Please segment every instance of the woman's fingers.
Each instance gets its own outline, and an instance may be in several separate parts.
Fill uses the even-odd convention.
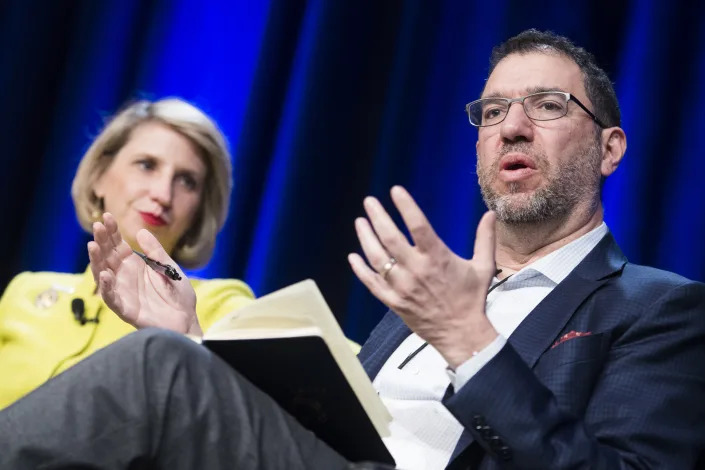
[[[88,257],[89,255],[90,268],[95,282],[98,286],[100,272],[104,269],[104,264],[101,249],[95,241],[89,241],[87,245]]]
[[[123,306],[121,297],[116,293],[116,278],[113,272],[105,270],[100,272],[97,284],[99,289],[100,294],[108,307],[113,311],[119,314],[123,314]]]
[[[136,235],[136,239],[140,247],[147,256],[162,263],[176,264],[173,260],[164,249],[156,237],[146,229],[140,229]]]
[[[107,212],[103,214],[103,223],[105,227],[110,244],[114,247],[119,247],[123,240],[120,233],[118,227],[117,223],[114,217],[111,213]]]

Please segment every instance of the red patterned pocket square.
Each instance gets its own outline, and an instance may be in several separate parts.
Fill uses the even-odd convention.
[[[586,332],[580,332],[572,330],[561,337],[551,346],[551,350],[557,346],[562,343],[575,338],[580,337],[592,335],[590,331]]]

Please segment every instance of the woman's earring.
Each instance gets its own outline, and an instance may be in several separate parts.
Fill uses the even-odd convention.
[[[103,198],[98,198],[96,202],[97,203],[93,210],[91,212],[91,217],[93,221],[102,221],[102,215],[104,211],[104,202]]]

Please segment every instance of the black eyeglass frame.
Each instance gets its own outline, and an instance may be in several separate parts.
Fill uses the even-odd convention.
[[[522,108],[529,119],[536,121],[547,121],[559,119],[567,115],[568,110],[566,105],[565,114],[551,119],[536,119],[529,116],[524,105],[526,99],[537,95],[558,94],[565,96],[566,102],[573,101],[589,115],[600,128],[604,129],[608,127],[600,121],[595,114],[588,109],[580,100],[570,93],[559,91],[544,91],[542,92],[533,93],[523,97],[515,98],[514,99],[497,97],[493,98],[482,98],[468,103],[465,107],[466,114],[471,125],[475,127],[490,127],[499,124],[505,120],[509,112],[511,105],[516,102],[521,103]],[[470,119],[470,114],[469,110],[471,105],[485,100],[499,100],[507,102],[507,111],[501,120],[493,124],[483,125],[474,124]]]

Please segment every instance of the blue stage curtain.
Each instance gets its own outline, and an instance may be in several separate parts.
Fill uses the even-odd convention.
[[[372,193],[390,208],[389,187],[402,183],[412,192],[441,237],[459,254],[470,257],[476,224],[484,210],[474,175],[476,131],[467,123],[463,105],[477,97],[485,81],[492,46],[530,26],[562,33],[590,50],[615,81],[628,139],[627,156],[616,174],[607,180],[603,196],[607,223],[631,261],[677,272],[691,278],[705,281],[705,183],[699,137],[705,133],[705,6],[700,2],[558,0],[529,4],[518,1],[407,1],[169,0],[10,0],[0,4],[0,132],[2,144],[0,183],[1,250],[0,287],[22,270],[80,271],[86,267],[85,235],[76,223],[69,191],[78,160],[106,118],[128,99],[180,96],[200,106],[217,120],[232,146],[235,184],[231,213],[212,262],[192,276],[243,278],[261,295],[305,278],[315,279],[350,337],[362,342],[386,309],[357,282],[347,265],[346,253],[359,250],[353,228],[354,217],[363,215],[362,198]]]

